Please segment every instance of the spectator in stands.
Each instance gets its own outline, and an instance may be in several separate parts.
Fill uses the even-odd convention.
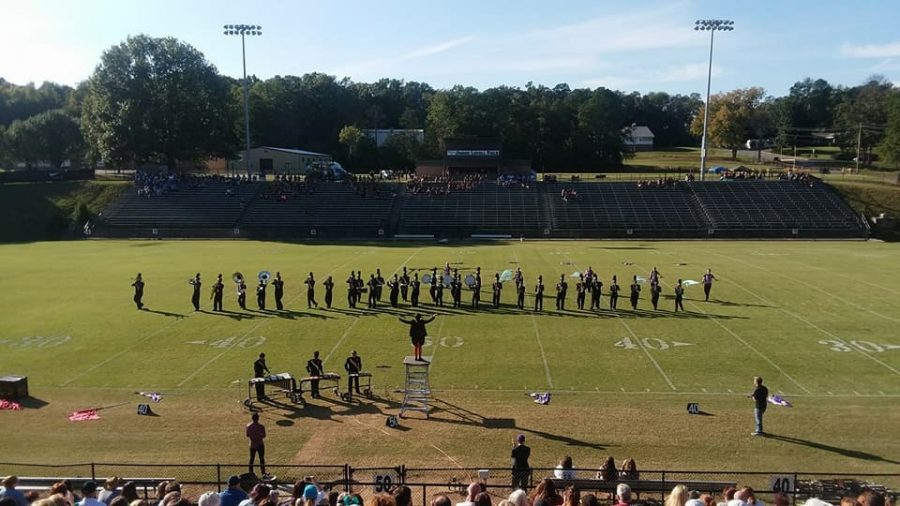
[[[198,501],[198,506],[221,506],[221,499],[219,494],[215,492],[209,491],[201,495]]]
[[[581,497],[580,506],[598,506],[599,502],[597,498],[594,494],[590,493]]]
[[[395,500],[393,496],[389,494],[385,493],[378,493],[373,497],[371,505],[376,506],[395,506]]]
[[[573,461],[571,456],[566,455],[561,459],[559,463],[554,470],[554,474],[555,478],[560,479],[565,479],[570,480],[575,478],[576,474],[575,470],[573,468]]]
[[[704,506],[716,506],[715,498],[710,494],[702,494],[700,498],[700,499],[703,503]],[[780,505],[783,506],[787,506],[786,504],[784,505]]]
[[[580,498],[580,493],[574,487],[570,486],[564,490],[563,495],[563,506],[579,506]]]
[[[861,506],[857,499],[852,497],[842,497],[841,501],[840,506]]]
[[[251,491],[248,498],[240,503],[239,506],[267,506],[269,501],[269,494],[271,490],[269,486],[258,482]]]
[[[395,488],[392,493],[396,504],[396,506],[412,506],[412,492],[410,488],[404,485],[402,485]]]
[[[57,495],[62,497],[66,503],[70,506],[75,503],[74,497],[69,490],[65,483],[61,481],[62,482],[57,482],[52,485],[49,490],[49,496],[52,497]]]
[[[632,492],[631,487],[627,484],[623,483],[619,483],[616,488],[616,506],[629,506],[632,500]]]
[[[121,495],[119,495],[110,502],[110,506],[128,506],[129,502],[126,498]]]
[[[121,494],[120,496],[125,498],[129,503],[139,499],[136,488],[136,484],[131,481],[127,481],[122,487]]]
[[[431,502],[431,506],[452,506],[451,500],[445,495],[438,495],[433,498]]]
[[[637,469],[636,464],[633,458],[628,458],[622,463],[619,479],[626,480],[639,480],[639,473]]]
[[[120,480],[118,477],[114,476],[105,480],[103,488],[100,491],[98,495],[99,500],[108,506],[112,500],[120,495],[118,488]]]
[[[689,491],[688,497],[689,497],[685,504],[687,506],[704,506],[704,503],[700,500],[701,495],[699,491],[695,490]]]
[[[82,500],[78,504],[78,506],[105,506],[97,498],[97,493],[98,487],[96,482],[88,481],[83,484],[81,489],[82,493]]]
[[[475,506],[492,506],[491,498],[490,495],[485,492],[482,492],[475,496],[474,501]]]
[[[552,480],[548,478],[544,478],[533,491],[531,497],[532,506],[560,506],[563,502],[562,497],[557,494],[556,488]]]
[[[885,506],[886,503],[885,496],[873,490],[866,488],[861,493],[857,498],[857,501],[863,506]]]
[[[513,506],[530,506],[529,500],[527,494],[524,490],[520,489],[516,489],[509,495],[508,500]]]
[[[775,506],[790,506],[790,498],[784,493],[780,492],[773,495],[773,501]]]
[[[228,478],[228,488],[224,491],[220,493],[220,506],[237,506],[248,497],[245,491],[240,488],[240,478],[235,475]]]
[[[614,459],[612,456],[609,456],[605,462],[601,467],[597,474],[597,478],[603,481],[617,481],[619,478]]]
[[[668,496],[665,501],[665,506],[685,506],[686,501],[688,496],[686,487],[683,485],[676,485]]]
[[[485,488],[482,483],[476,482],[472,482],[467,489],[467,495],[465,501],[458,503],[457,502],[457,506],[474,506],[474,500],[477,495],[485,490]]]
[[[11,475],[4,478],[0,483],[3,487],[3,490],[0,490],[0,499],[9,498],[15,501],[16,506],[27,506],[28,503],[23,493],[15,488],[18,483],[18,477],[14,475]]]
[[[718,503],[717,502],[717,506],[726,506],[728,502],[734,499],[734,494],[735,496],[736,489],[732,487],[728,487],[723,490],[723,501]]]
[[[763,502],[756,499],[755,494],[752,488],[747,486],[745,486],[735,492],[733,500],[729,501],[728,506],[764,506]]]

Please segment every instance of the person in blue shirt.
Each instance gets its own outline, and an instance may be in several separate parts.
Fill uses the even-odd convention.
[[[243,501],[249,497],[246,492],[240,488],[240,478],[237,476],[231,476],[228,480],[228,488],[219,494],[221,502],[220,506],[238,506]]]
[[[0,484],[2,484],[3,488],[0,492],[0,499],[5,498],[9,498],[15,501],[16,506],[28,506],[28,502],[22,492],[14,488],[18,483],[18,477],[13,475],[4,478]]]

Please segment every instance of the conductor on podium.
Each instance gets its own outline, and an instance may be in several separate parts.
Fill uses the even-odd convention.
[[[354,389],[357,394],[361,394],[359,387],[359,378],[358,376],[362,369],[362,364],[361,359],[354,350],[348,358],[346,359],[344,367],[348,374],[348,394],[351,394]]]
[[[422,357],[422,350],[427,334],[426,325],[431,322],[436,318],[436,315],[432,315],[432,317],[424,320],[418,312],[412,320],[398,319],[402,322],[410,326],[409,335],[414,348],[415,360],[420,361],[425,361]]]
[[[270,372],[266,364],[265,357],[265,353],[260,353],[258,358],[254,363],[254,378],[264,378],[266,374]],[[264,382],[260,382],[255,385],[257,397],[259,401],[269,400],[269,398],[265,395]]]

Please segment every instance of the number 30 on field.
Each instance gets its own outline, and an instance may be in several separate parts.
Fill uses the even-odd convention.
[[[830,350],[837,352],[849,352],[857,350],[866,353],[881,353],[887,350],[896,349],[900,348],[898,345],[882,344],[881,345],[870,341],[860,340],[850,340],[848,343],[840,340],[819,340],[818,343],[823,345],[830,346]]]

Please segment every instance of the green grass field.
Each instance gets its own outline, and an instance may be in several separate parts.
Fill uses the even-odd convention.
[[[0,296],[0,374],[27,374],[32,396],[40,400],[21,412],[0,411],[3,461],[49,463],[81,461],[144,462],[243,462],[246,454],[242,426],[249,417],[241,405],[256,355],[265,350],[272,372],[289,371],[300,377],[313,350],[320,350],[329,370],[342,372],[343,359],[355,348],[374,377],[376,399],[350,405],[328,393],[301,410],[287,403],[264,408],[270,462],[450,466],[506,466],[511,437],[525,432],[533,449],[532,465],[552,467],[563,453],[573,455],[577,467],[599,466],[607,455],[635,458],[643,469],[796,470],[842,472],[896,472],[900,456],[900,312],[900,271],[896,268],[900,245],[872,242],[541,242],[437,245],[395,243],[322,245],[234,241],[86,241],[0,245],[3,286]],[[438,319],[429,326],[435,408],[430,421],[411,415],[400,432],[383,429],[384,417],[399,410],[403,356],[411,352],[406,330],[396,317],[413,313],[410,308],[348,311],[344,281],[351,270],[391,274],[403,266],[424,270],[449,262],[466,274],[480,265],[486,276],[521,265],[531,292],[537,274],[543,274],[549,289],[559,276],[592,267],[607,285],[614,273],[622,283],[657,266],[663,276],[662,310],[653,313],[646,293],[635,313],[621,297],[618,312],[578,312],[571,292],[567,312],[555,312],[548,296],[543,314],[517,311],[508,285],[500,311],[437,308]],[[204,276],[203,309],[211,309],[208,290],[216,274],[240,271],[252,278],[262,269],[284,273],[288,312],[237,311],[232,283],[228,283],[224,314],[192,311],[188,278],[199,270]],[[752,438],[752,402],[746,398],[755,374],[795,404],[793,408],[770,407],[765,420],[771,438]],[[336,309],[307,309],[302,279],[308,271],[336,278]],[[698,285],[687,289],[686,313],[673,314],[672,285],[679,278],[698,279],[709,266],[719,279],[707,304]],[[153,407],[159,417],[136,417],[137,390],[162,392],[164,401]],[[147,312],[135,310],[130,282],[138,270],[145,276]],[[66,420],[70,411],[127,403],[101,412],[102,420],[74,423]],[[549,391],[555,395],[549,406],[536,405],[524,392]],[[689,416],[684,408],[694,401],[710,416]]]

